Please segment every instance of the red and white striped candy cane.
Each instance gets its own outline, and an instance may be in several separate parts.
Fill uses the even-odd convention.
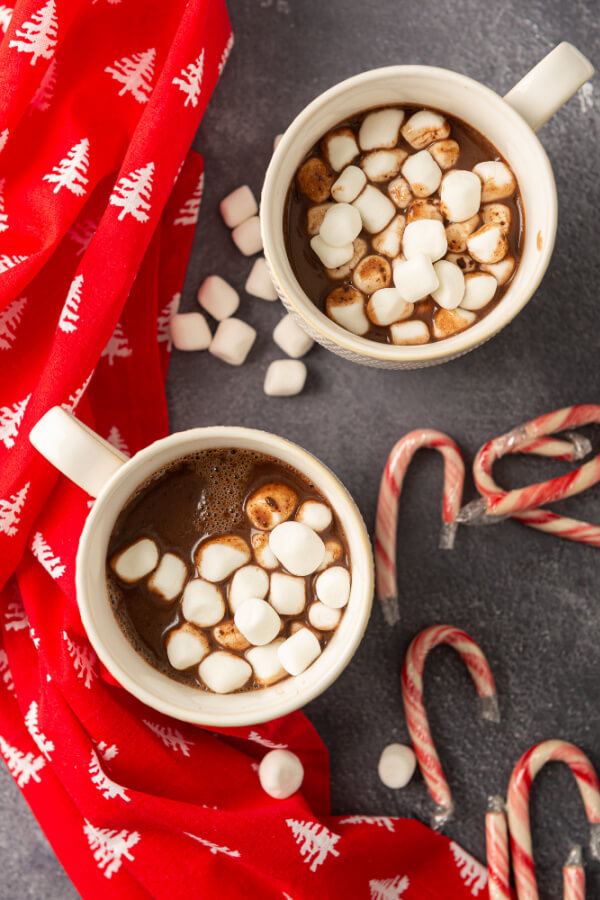
[[[436,647],[443,644],[451,646],[458,652],[468,668],[480,699],[480,712],[482,717],[494,721],[499,721],[499,716],[495,684],[490,668],[481,650],[468,634],[450,625],[435,625],[422,630],[412,641],[405,656],[401,677],[403,703],[411,741],[423,777],[437,808],[432,820],[433,827],[440,829],[452,814],[452,802],[451,793],[432,739],[425,708],[423,693],[423,671],[428,653]]]
[[[375,534],[375,557],[377,593],[386,622],[391,626],[399,620],[396,556],[398,509],[400,496],[405,475],[412,458],[419,449],[428,448],[438,450],[444,458],[444,481],[442,515],[444,525],[440,545],[447,550],[452,547],[456,525],[455,521],[461,504],[464,478],[464,464],[459,447],[446,435],[433,429],[419,429],[409,433],[396,443],[388,458],[381,481],[377,510]]]
[[[549,740],[534,746],[523,755],[515,767],[510,780],[507,799],[507,808],[513,864],[518,900],[539,900],[533,860],[529,810],[529,801],[531,786],[536,775],[545,764],[551,761],[560,761],[568,765],[576,779],[584,804],[587,818],[590,824],[590,851],[595,858],[600,857],[600,783],[594,768],[585,754],[573,744],[560,740]]]
[[[502,798],[497,796],[488,797],[488,810],[485,818],[486,850],[488,877],[488,888],[489,900],[512,900],[513,895],[510,886],[510,875],[508,837],[506,815],[504,809],[504,802]]]
[[[563,868],[563,900],[585,900],[585,871],[583,865],[581,849],[578,845],[571,850]]]

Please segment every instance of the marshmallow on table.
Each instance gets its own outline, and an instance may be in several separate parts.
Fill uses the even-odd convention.
[[[391,221],[389,225],[378,234],[373,237],[372,242],[373,248],[378,254],[382,254],[392,259],[396,257],[400,254],[402,238],[406,222],[405,216],[398,214]]]
[[[306,601],[306,586],[304,578],[283,573],[275,572],[271,578],[269,602],[280,615],[299,615],[304,609]]]
[[[278,299],[277,291],[274,286],[268,265],[264,257],[259,257],[255,262],[247,279],[245,285],[245,291],[251,295],[269,301],[273,301]]]
[[[516,189],[516,181],[512,172],[505,163],[498,161],[485,161],[474,165],[473,172],[481,179],[482,185],[481,201],[485,203],[503,199],[510,197]]]
[[[483,206],[481,211],[484,224],[498,224],[507,234],[510,230],[512,221],[512,213],[510,207],[501,203],[491,203]]]
[[[154,570],[158,562],[159,554],[158,548],[155,542],[148,538],[140,538],[124,550],[114,555],[110,562],[111,567],[120,580],[129,584],[139,580]]]
[[[305,576],[315,572],[323,560],[325,553],[325,546],[321,538],[310,528],[301,522],[287,521],[275,527],[271,533],[269,542],[270,548],[285,568],[293,575]]]
[[[326,211],[319,233],[323,241],[331,247],[344,247],[353,242],[362,229],[362,221],[359,211],[350,204],[339,202]]]
[[[279,567],[279,562],[272,552],[269,546],[269,536],[265,533],[255,533],[251,539],[254,555],[257,563],[265,569],[271,570]]]
[[[278,655],[282,666],[291,676],[299,675],[309,667],[318,657],[321,651],[319,640],[308,628],[304,627],[297,631],[280,645],[278,649]]]
[[[278,638],[265,646],[252,647],[246,654],[246,658],[253,668],[255,680],[264,687],[277,682],[287,675],[279,660],[278,651],[279,647],[283,642],[284,638]]]
[[[427,324],[421,320],[412,320],[410,321],[395,323],[390,326],[390,334],[392,339],[392,343],[398,345],[421,345],[429,342],[430,338],[430,334]]]
[[[484,264],[480,267],[486,272],[494,276],[500,286],[504,285],[510,278],[514,272],[516,266],[516,262],[513,256],[507,255],[504,259],[497,263],[493,264]]]
[[[387,187],[388,193],[395,205],[400,209],[405,209],[411,201],[413,196],[409,185],[405,178],[399,177],[389,183]]]
[[[250,642],[240,633],[232,619],[228,619],[215,626],[212,631],[212,635],[214,639],[218,644],[226,649],[236,651],[243,651],[250,647]]]
[[[481,201],[481,181],[475,173],[470,171],[454,169],[444,175],[441,184],[440,194],[442,214],[451,222],[462,222],[472,217],[478,212]]]
[[[363,238],[359,237],[353,241],[353,256],[349,261],[341,266],[333,268],[326,267],[326,273],[331,280],[341,280],[349,277],[360,260],[366,255],[368,247],[366,242]]]
[[[245,505],[245,511],[246,515],[254,527],[264,531],[269,530],[286,521],[292,516],[296,508],[298,496],[294,489],[283,482],[267,482],[256,489],[247,499]]]
[[[235,614],[244,601],[252,597],[263,599],[267,594],[269,590],[269,576],[260,565],[247,565],[238,569],[235,573],[231,581],[229,589],[228,600],[229,607],[232,613]]]
[[[350,128],[341,128],[327,135],[323,140],[322,147],[325,158],[333,170],[340,171],[346,167],[359,153],[359,148],[353,132]]]
[[[433,219],[419,219],[406,225],[403,235],[402,242],[403,252],[407,260],[419,255],[426,255],[433,263],[443,257],[447,250],[447,240],[443,222]]]
[[[287,750],[275,749],[267,753],[260,762],[258,770],[259,779],[261,786],[266,793],[275,799],[287,799],[297,792],[302,785],[304,770],[301,762],[295,754]]]
[[[393,742],[382,751],[378,766],[378,774],[385,786],[395,789],[403,788],[409,783],[416,769],[416,756],[411,747]]]
[[[341,202],[350,203],[355,199],[365,186],[367,178],[363,170],[357,166],[351,165],[345,168],[334,183],[331,189],[331,195],[336,202]]]
[[[409,303],[417,302],[430,294],[439,287],[439,281],[430,258],[423,252],[404,261],[396,261],[393,268],[393,276],[394,284],[403,299]]]
[[[315,582],[315,592],[318,599],[324,605],[333,609],[340,609],[346,606],[349,600],[351,583],[350,575],[347,569],[342,566],[332,566],[319,575]]]
[[[404,119],[404,110],[388,108],[369,113],[362,121],[358,137],[360,148],[365,151],[381,148],[392,148],[397,144],[401,125]]]
[[[448,337],[463,330],[475,322],[476,317],[474,313],[465,309],[458,308],[453,310],[439,309],[435,315],[433,321],[433,333],[436,338],[441,339]]]
[[[207,349],[211,342],[212,336],[205,317],[200,313],[192,312],[172,316],[169,322],[169,329],[172,342],[177,349],[184,351],[195,351]]]
[[[234,620],[236,628],[253,646],[261,646],[269,643],[275,639],[281,627],[281,619],[275,610],[270,604],[259,598],[249,598],[242,603],[235,613]]]
[[[474,272],[465,275],[465,292],[460,305],[462,309],[473,310],[478,310],[486,306],[493,298],[496,292],[497,286],[496,278],[490,274],[478,272]]]
[[[499,224],[486,224],[470,235],[467,239],[467,248],[469,253],[477,262],[482,263],[490,264],[499,262],[506,254],[508,250],[508,244],[505,232]]]
[[[368,317],[373,324],[380,326],[386,326],[409,317],[413,313],[414,307],[412,303],[406,302],[396,287],[392,288],[385,288],[374,292],[370,298],[367,305],[367,313]]]
[[[332,608],[319,601],[311,603],[308,612],[308,621],[314,628],[320,631],[330,631],[336,628],[339,623],[341,616],[341,610]]]
[[[302,361],[293,359],[284,359],[271,362],[267,369],[264,382],[264,393],[268,396],[293,396],[298,394],[303,390],[307,375],[307,367]]]
[[[323,203],[329,199],[331,187],[335,179],[331,174],[324,161],[317,157],[311,157],[302,165],[296,177],[299,189],[315,203]]]
[[[450,139],[434,142],[428,149],[430,153],[443,171],[453,167],[458,160],[460,153],[460,148],[458,143]]]
[[[357,289],[367,294],[371,294],[378,290],[388,287],[392,279],[392,269],[390,263],[385,257],[377,255],[369,255],[364,258],[356,267],[353,274],[353,283]]]
[[[181,603],[183,616],[190,622],[201,627],[210,627],[219,623],[225,614],[225,604],[221,590],[216,585],[199,578],[190,580],[184,590]]]
[[[362,169],[370,181],[375,182],[379,182],[388,181],[393,178],[399,173],[400,169],[408,154],[403,149],[397,148],[389,150],[374,150],[364,155],[360,163]]]
[[[313,500],[307,500],[302,503],[296,515],[295,519],[312,528],[316,532],[320,532],[325,530],[331,525],[333,518],[332,511],[328,505],[319,501]]]
[[[247,184],[236,189],[221,201],[220,206],[220,211],[226,225],[230,228],[234,228],[253,216],[258,212],[258,206],[252,191]]]
[[[480,226],[480,218],[477,213],[465,221],[452,223],[446,226],[446,235],[449,250],[456,253],[465,253],[467,246],[467,237]]]
[[[260,221],[258,216],[253,216],[245,221],[234,229],[231,234],[234,242],[242,254],[246,256],[251,256],[261,251],[263,247],[262,237],[260,230]]]
[[[326,300],[326,312],[329,318],[348,330],[358,335],[364,335],[369,329],[369,322],[365,314],[364,296],[356,289],[348,285],[344,285],[331,291]]]
[[[314,236],[318,233],[327,210],[334,206],[334,202],[324,202],[308,208],[306,215],[306,229],[309,236]]]
[[[406,222],[409,223],[419,219],[435,219],[442,221],[443,217],[440,211],[440,205],[438,200],[417,199],[411,202],[407,210],[406,218]]]
[[[439,113],[429,110],[421,110],[410,117],[404,124],[401,131],[403,137],[415,149],[420,150],[432,142],[447,138],[450,133],[450,126],[447,120]]]
[[[198,291],[198,302],[215,320],[220,321],[233,315],[239,306],[239,295],[235,289],[219,276],[213,275],[205,279]]]
[[[460,268],[455,264],[443,259],[434,264],[434,269],[439,281],[439,287],[431,293],[433,298],[439,306],[445,309],[454,309],[460,305],[465,293],[465,278]]]
[[[342,246],[335,247],[327,244],[319,234],[311,238],[310,243],[311,248],[318,257],[324,266],[328,268],[335,268],[343,265],[349,261],[353,256],[354,250],[352,242]]]
[[[172,630],[167,635],[165,643],[167,655],[170,665],[177,670],[184,670],[193,665],[197,665],[210,651],[209,641],[204,634],[192,625],[186,623]]]
[[[199,577],[210,582],[221,582],[230,576],[234,571],[248,563],[252,557],[247,543],[241,536],[233,534],[225,534],[205,540],[195,551],[195,563]]]
[[[209,353],[231,365],[242,365],[246,358],[256,338],[256,330],[245,322],[232,316],[220,322],[209,347]]]
[[[312,348],[314,341],[295,321],[292,315],[287,313],[280,321],[275,328],[272,335],[275,343],[289,356],[293,358],[298,358],[303,356]]]
[[[317,573],[323,571],[335,563],[339,562],[343,556],[343,549],[341,544],[336,539],[330,539],[325,541],[325,555],[321,564],[317,569]]]
[[[175,554],[167,552],[162,557],[158,566],[148,580],[148,588],[154,592],[160,595],[163,600],[168,601],[175,599],[182,591],[188,572],[186,564],[180,557]]]
[[[354,200],[352,205],[359,211],[364,228],[371,233],[378,233],[389,224],[395,213],[395,207],[391,200],[377,188],[368,183],[360,195]]]
[[[409,183],[413,194],[420,198],[428,197],[436,191],[440,184],[442,177],[442,171],[427,150],[423,150],[408,157],[402,168],[402,175]]]
[[[208,656],[199,664],[199,676],[209,689],[216,693],[225,694],[241,689],[252,675],[252,667],[247,661],[226,651],[215,651]]]

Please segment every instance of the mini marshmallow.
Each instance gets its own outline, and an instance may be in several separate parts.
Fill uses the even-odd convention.
[[[255,490],[246,500],[245,509],[246,515],[254,527],[265,531],[269,530],[291,518],[296,508],[298,496],[295,490],[290,486],[282,482],[267,482]]]
[[[370,321],[374,324],[380,326],[386,326],[399,321],[411,315],[414,309],[413,304],[406,302],[397,288],[385,288],[380,290],[375,291],[370,298],[367,305],[367,314]]]
[[[158,562],[159,554],[158,548],[155,542],[148,538],[140,538],[123,551],[114,555],[110,562],[110,566],[122,582],[131,583],[139,580],[154,570]]]
[[[339,267],[325,269],[327,276],[333,280],[341,280],[349,277],[360,260],[366,255],[368,247],[364,239],[359,237],[353,241],[353,257],[346,263]]]
[[[306,670],[318,657],[321,651],[319,640],[308,628],[303,627],[280,645],[278,649],[278,654],[282,667],[291,675],[296,676]]]
[[[469,253],[477,262],[489,264],[499,262],[506,254],[508,250],[508,244],[506,235],[501,227],[497,224],[486,224],[470,235],[467,239],[467,248]]]
[[[298,615],[303,612],[306,601],[306,584],[304,578],[277,572],[274,572],[271,578],[269,601],[275,610],[281,615]]]
[[[456,141],[449,139],[433,143],[428,150],[442,170],[446,170],[452,168],[458,160],[460,153],[460,146]]]
[[[192,625],[186,623],[181,626],[170,631],[167,635],[165,643],[167,655],[170,665],[174,668],[181,671],[199,663],[210,651],[209,641],[204,634]]]
[[[232,231],[231,235],[234,242],[242,254],[246,256],[251,256],[261,251],[263,247],[262,238],[260,230],[260,221],[258,216],[253,216],[239,225]]]
[[[243,602],[235,613],[234,622],[237,629],[253,646],[262,646],[271,642],[277,635],[281,626],[281,619],[275,610],[270,604],[259,598],[249,598]]]
[[[421,320],[409,320],[411,321],[396,323],[390,326],[390,334],[392,339],[392,343],[398,345],[418,345],[428,343],[430,339],[429,329],[426,323]]]
[[[373,248],[378,254],[382,254],[392,259],[396,257],[400,254],[402,238],[406,222],[405,217],[400,214],[395,216],[387,227],[378,234],[373,237],[372,242]]]
[[[234,315],[239,305],[239,295],[235,289],[219,276],[213,275],[205,279],[198,291],[198,302],[215,320],[220,321]]]
[[[304,770],[301,762],[295,754],[287,750],[275,749],[267,753],[259,763],[258,773],[261,786],[268,795],[276,799],[287,799],[297,792],[301,786],[304,776]]]
[[[392,278],[392,269],[390,263],[385,257],[377,255],[368,255],[356,267],[353,274],[353,283],[357,289],[367,294],[371,294],[390,285]]]
[[[335,629],[339,623],[341,616],[341,610],[332,608],[318,601],[310,605],[308,612],[308,621],[314,628],[320,631],[329,631]]]
[[[258,206],[252,191],[247,184],[236,189],[221,201],[220,208],[221,215],[226,225],[232,229],[238,226],[251,217],[256,215],[258,211]]]
[[[355,199],[365,186],[367,178],[363,170],[356,166],[351,165],[345,168],[333,185],[331,189],[331,195],[336,202],[350,203]]]
[[[411,747],[397,743],[393,743],[384,748],[378,764],[378,775],[385,786],[394,789],[404,788],[410,781],[416,769],[416,756]]]
[[[447,120],[438,113],[428,110],[421,110],[410,117],[405,123],[401,130],[402,136],[415,149],[420,150],[432,142],[447,138],[450,133],[450,126]]]
[[[371,233],[377,233],[387,226],[395,213],[394,203],[377,188],[372,185],[368,184],[361,193],[354,201],[352,205],[359,211],[364,228]]]
[[[476,317],[474,313],[463,309],[448,310],[444,309],[440,309],[435,315],[433,321],[433,333],[436,338],[441,339],[446,338],[465,329],[475,321]]]
[[[475,215],[463,222],[452,223],[446,227],[446,235],[449,250],[456,253],[465,253],[467,246],[467,237],[480,226],[480,218],[478,214]]]
[[[296,520],[301,522],[311,528],[317,533],[325,530],[331,525],[333,518],[332,510],[327,504],[314,500],[307,500],[302,503],[296,515]]]
[[[283,359],[271,362],[266,371],[263,390],[266,395],[275,397],[292,396],[298,395],[303,390],[307,375],[307,367],[301,360]]]
[[[465,293],[465,281],[464,276],[460,268],[455,264],[446,260],[440,260],[434,264],[434,269],[439,281],[439,287],[431,293],[433,298],[439,306],[445,309],[454,309],[460,305]]]
[[[238,569],[235,573],[231,581],[229,589],[228,600],[229,607],[232,613],[235,614],[244,601],[253,597],[264,599],[269,590],[269,576],[261,566],[253,565],[247,565]]]
[[[481,267],[485,272],[491,274],[496,278],[498,285],[502,286],[511,278],[516,266],[516,262],[513,256],[508,255],[504,259],[497,263],[493,264],[483,264]]]
[[[433,263],[443,257],[447,250],[447,240],[443,222],[432,219],[419,219],[406,225],[403,235],[402,245],[404,254],[407,260],[418,255],[426,255]]]
[[[271,570],[279,567],[279,562],[272,552],[269,546],[269,536],[265,533],[255,533],[251,540],[255,558],[258,564],[265,569]]]
[[[294,318],[291,314],[287,313],[280,321],[275,328],[272,335],[275,343],[289,356],[293,358],[299,358],[303,356],[312,348],[314,341],[296,322]]]
[[[409,183],[413,194],[417,197],[428,197],[436,191],[440,184],[442,177],[442,171],[427,150],[423,150],[408,157],[402,168],[402,175]]]
[[[322,147],[324,155],[331,168],[338,172],[345,168],[359,154],[359,148],[352,130],[348,128],[341,128],[331,133],[324,138],[322,143]]]
[[[229,364],[238,366],[243,364],[256,338],[256,330],[246,322],[234,317],[220,321],[209,348],[209,353]]]
[[[479,310],[486,306],[493,298],[496,292],[497,287],[497,283],[496,279],[493,275],[479,272],[474,272],[466,275],[465,280],[465,292],[460,305],[462,309],[473,310]]]
[[[212,338],[210,329],[204,316],[197,312],[172,315],[169,324],[169,329],[171,340],[176,348],[183,351],[195,351],[208,349]]]
[[[326,314],[335,322],[355,334],[364,335],[369,329],[369,322],[365,314],[364,296],[356,289],[347,284],[333,290],[328,296],[326,302]]]
[[[269,301],[273,301],[278,299],[278,295],[273,283],[269,268],[265,258],[261,256],[255,261],[245,284],[245,291],[252,296]]]
[[[247,542],[241,536],[233,534],[225,534],[205,540],[195,551],[195,562],[198,574],[201,578],[211,582],[220,582],[226,579],[236,570],[250,561],[251,555]]]
[[[492,203],[483,206],[481,211],[484,224],[498,224],[507,235],[511,228],[512,220],[512,213],[510,207],[504,204],[498,203]]]
[[[473,168],[473,172],[481,179],[482,185],[481,201],[485,203],[503,199],[510,197],[516,189],[516,181],[512,172],[505,163],[498,161],[487,161],[476,164]]]
[[[458,265],[465,274],[474,270],[478,267],[476,263],[467,253],[462,253],[448,252],[445,257],[445,259]]]
[[[315,203],[323,203],[329,199],[331,187],[334,179],[323,160],[317,157],[311,157],[302,165],[296,177],[299,189]]]
[[[209,689],[216,693],[222,694],[234,692],[243,687],[252,675],[252,668],[247,661],[226,651],[216,651],[207,656],[199,665],[199,676]]]
[[[269,545],[275,555],[286,569],[293,575],[304,576],[314,573],[321,563],[325,554],[325,546],[322,540],[313,530],[303,523],[292,521],[287,521],[275,527],[270,535]]]
[[[331,247],[344,247],[353,242],[362,229],[362,221],[359,211],[350,204],[339,202],[326,211],[319,233],[323,241]]]
[[[442,214],[451,222],[462,222],[472,217],[478,212],[481,201],[481,181],[474,172],[454,169],[443,176],[440,193]]]
[[[306,217],[306,228],[308,236],[313,236],[319,233],[322,222],[327,211],[335,205],[331,202],[326,202],[311,207],[307,210]]]
[[[435,219],[442,221],[443,218],[439,208],[439,200],[433,200],[417,199],[411,202],[407,210],[406,221],[408,223],[421,219]]]
[[[400,209],[405,209],[411,201],[413,196],[409,185],[405,178],[399,177],[389,183],[387,187],[389,195],[396,206]]]
[[[213,628],[212,633],[213,638],[218,644],[226,649],[234,651],[244,651],[250,647],[249,641],[240,633],[232,619],[229,619],[222,622]]]
[[[397,144],[401,125],[404,119],[404,111],[396,108],[387,108],[370,113],[363,119],[358,136],[360,147],[364,152],[378,148],[392,148]]]
[[[184,590],[181,603],[182,612],[185,618],[190,622],[201,627],[211,627],[220,622],[225,613],[225,604],[221,590],[216,585],[198,578],[190,580]]]
[[[280,663],[278,652],[279,647],[283,642],[284,638],[279,638],[266,645],[257,647],[252,647],[246,654],[246,658],[253,668],[255,680],[264,687],[275,683],[285,677],[287,673]]]
[[[343,557],[343,549],[341,544],[335,539],[330,539],[325,541],[325,556],[320,566],[318,567],[317,572],[323,571],[335,563],[339,562]]]
[[[424,298],[438,288],[439,281],[429,257],[422,253],[404,261],[398,261],[394,264],[393,273],[394,284],[405,301],[409,303],[413,303]]]
[[[350,575],[347,569],[342,566],[332,566],[318,576],[315,582],[315,592],[317,597],[324,605],[333,609],[340,609],[346,606],[349,600],[351,583]]]
[[[365,154],[360,163],[361,168],[371,182],[379,182],[388,181],[398,175],[400,169],[408,154],[403,149],[397,148],[389,150],[375,150]]]
[[[352,258],[354,251],[353,246],[351,242],[346,245],[338,247],[334,247],[326,243],[319,234],[311,238],[310,245],[313,251],[319,258],[323,265],[329,268],[335,268],[346,263]]]
[[[154,592],[160,595],[163,600],[168,601],[175,599],[181,592],[188,574],[187,566],[183,560],[175,554],[167,552],[162,557],[158,566],[148,580],[148,588]]]

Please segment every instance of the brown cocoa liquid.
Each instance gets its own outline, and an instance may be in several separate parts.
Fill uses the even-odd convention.
[[[109,567],[109,560],[143,536],[157,542],[160,553],[173,552],[186,562],[190,579],[196,577],[194,554],[199,544],[208,538],[226,533],[239,534],[252,548],[251,537],[259,530],[252,526],[244,511],[246,498],[263,484],[275,481],[291,486],[298,495],[298,507],[306,500],[316,500],[330,505],[312,483],[294,468],[271,456],[252,451],[233,448],[222,448],[203,451],[177,459],[156,472],[134,492],[119,515],[110,537],[106,570],[108,594],[118,623],[133,647],[152,665],[175,680],[207,690],[198,676],[196,665],[182,672],[170,666],[164,640],[171,629],[185,623],[179,599],[167,603],[148,588],[147,577],[133,584],[121,582]],[[335,539],[342,545],[343,554],[337,564],[351,567],[344,531],[333,509],[332,525],[319,534],[324,541]],[[306,577],[306,607],[300,616],[281,616],[283,627],[280,637],[289,637],[292,622],[300,622],[308,627],[307,612],[314,595],[313,584],[316,574]],[[211,644],[211,651],[227,649],[213,640],[211,628],[202,629]],[[316,632],[323,648],[333,632]],[[251,679],[241,690],[257,689],[262,686]],[[226,601],[230,577],[222,587]],[[267,572],[286,571],[280,567]],[[231,612],[227,610],[224,618],[231,618]],[[249,564],[258,564],[253,558]]]

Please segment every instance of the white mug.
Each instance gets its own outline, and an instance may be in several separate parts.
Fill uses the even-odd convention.
[[[307,451],[277,435],[240,427],[206,427],[175,433],[146,447],[129,459],[60,407],[53,407],[39,420],[30,433],[31,444],[61,471],[96,499],[82,533],[77,554],[76,575],[77,600],[85,630],[98,656],[117,681],[140,700],[163,713],[188,722],[215,727],[243,726],[273,719],[299,708],[321,693],[339,676],[354,654],[367,625],[373,598],[373,564],[370,541],[360,512],[346,489],[331,471]],[[161,467],[182,456],[207,449],[226,447],[248,449],[274,456],[295,468],[313,483],[336,512],[346,536],[351,562],[352,584],[350,598],[342,619],[319,658],[303,674],[285,679],[274,685],[248,692],[219,695],[179,683],[157,670],[136,652],[120,628],[109,602],[106,580],[106,561],[109,539],[117,517],[136,488]]]
[[[298,324],[323,346],[350,360],[379,368],[418,368],[444,362],[470,351],[496,334],[517,315],[535,292],[551,259],[557,224],[557,202],[555,182],[549,160],[535,132],[595,71],[589,62],[574,46],[562,42],[524,77],[503,99],[481,83],[452,71],[426,66],[394,66],[368,71],[337,84],[310,103],[288,127],[273,156],[266,174],[261,200],[261,226],[265,255],[279,296]],[[501,301],[490,313],[465,331],[441,341],[417,346],[388,345],[357,336],[333,322],[313,304],[296,279],[286,252],[283,226],[288,189],[301,162],[315,143],[331,128],[365,110],[395,103],[437,108],[470,124],[496,147],[515,173],[522,197],[525,219],[525,238],[519,266]]]

